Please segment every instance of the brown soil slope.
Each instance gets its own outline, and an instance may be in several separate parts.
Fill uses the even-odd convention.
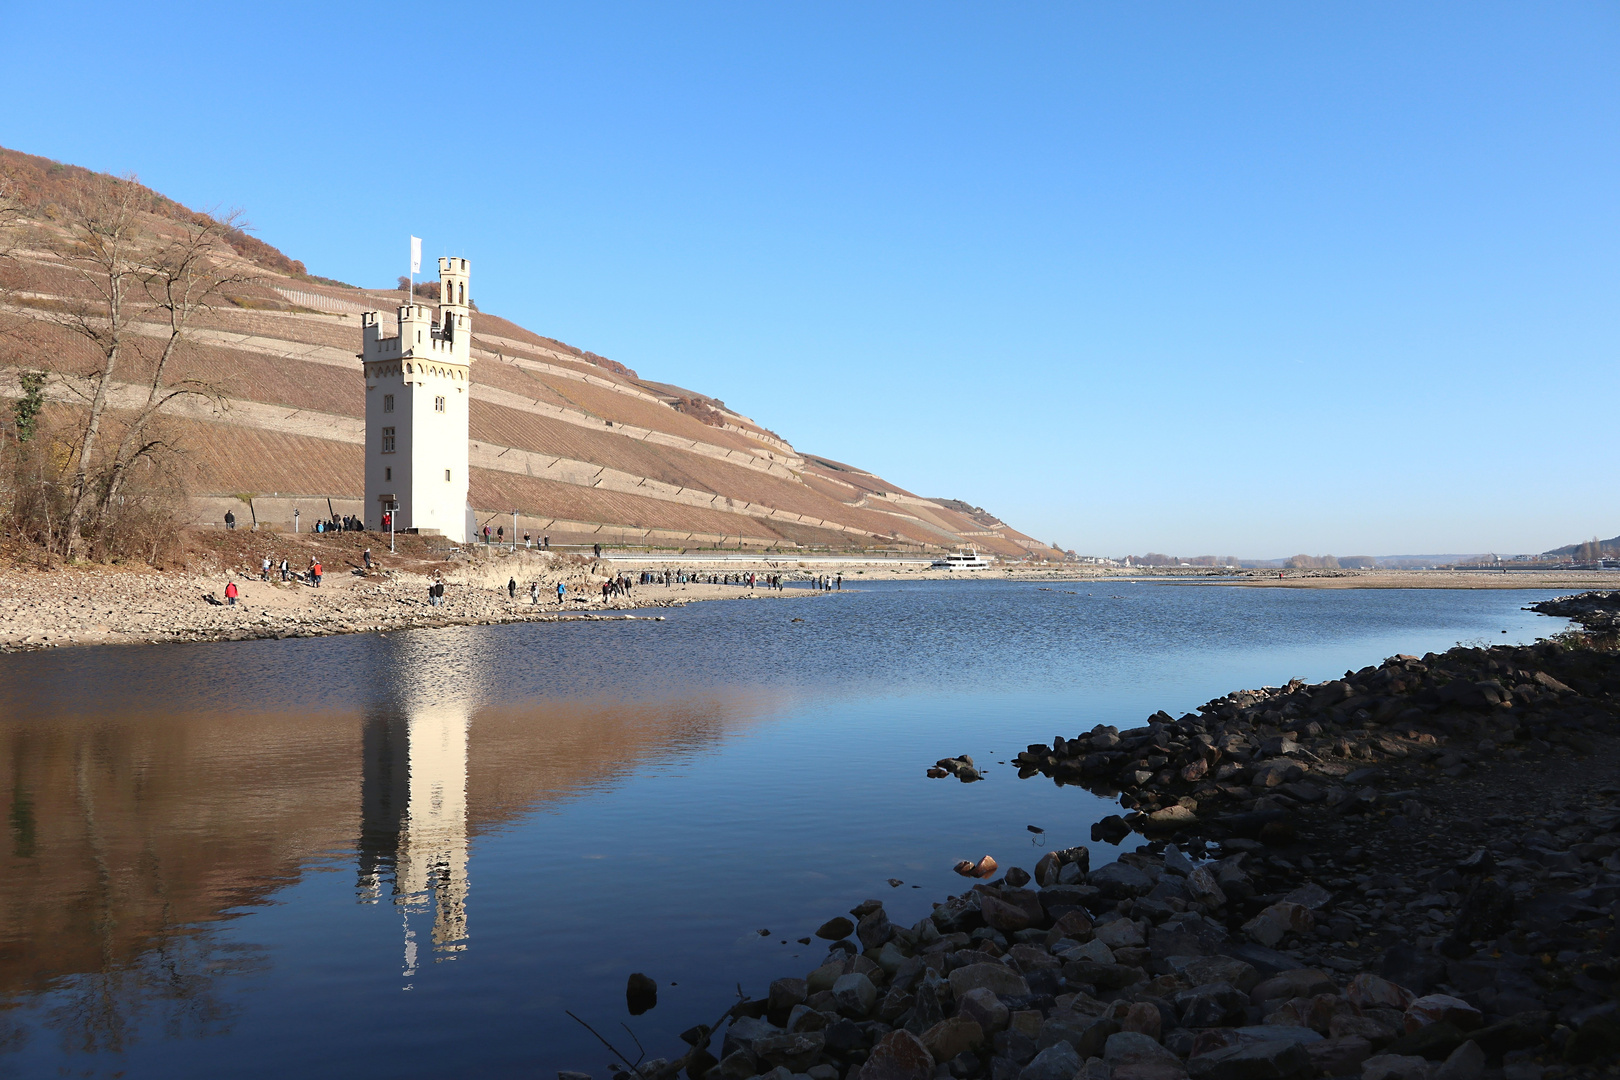
[[[824,458],[803,456],[784,439],[714,398],[640,378],[628,368],[482,312],[474,314],[471,500],[481,519],[510,525],[512,508],[519,510],[519,526],[563,543],[797,548],[946,550],[969,544],[1005,558],[1058,558],[1051,548],[963,504],[921,498],[868,472]],[[362,498],[363,382],[358,358],[362,312],[394,312],[403,293],[342,286],[305,275],[303,266],[258,240],[232,232],[232,254],[252,276],[203,317],[168,380],[201,379],[222,392],[223,406],[180,409],[168,434],[186,453],[194,521],[217,523],[227,509],[266,528],[291,528],[294,508],[308,520],[331,512],[358,513]],[[37,369],[67,375],[94,370],[95,356],[78,340],[46,320],[87,288],[50,250],[79,169],[0,149],[0,167],[12,176],[25,208],[0,280],[0,390],[17,395],[16,371]],[[123,379],[137,381],[162,344],[154,325],[139,335]],[[153,192],[147,225],[158,236],[192,212]],[[60,409],[77,408],[69,382],[55,378],[46,391]]]

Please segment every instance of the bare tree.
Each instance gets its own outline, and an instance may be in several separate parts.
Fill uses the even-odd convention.
[[[64,376],[64,382],[85,402],[85,414],[76,432],[63,533],[64,556],[78,557],[86,525],[99,527],[124,486],[132,466],[151,457],[166,445],[152,433],[152,421],[171,403],[188,395],[219,399],[218,391],[196,380],[165,381],[172,360],[187,339],[195,317],[214,303],[225,286],[248,280],[228,257],[222,237],[238,217],[200,214],[163,226],[178,233],[164,238],[147,225],[148,193],[132,178],[97,178],[86,182],[68,212],[65,230],[45,242],[78,287],[59,309],[44,309],[39,316],[70,332],[91,347],[95,359],[89,373]],[[161,353],[138,387],[124,378],[138,324],[156,323],[163,328]],[[137,398],[111,451],[103,446],[104,426],[115,395],[127,384]]]

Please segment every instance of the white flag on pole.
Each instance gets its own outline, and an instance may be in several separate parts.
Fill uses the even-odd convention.
[[[421,246],[422,242],[420,238],[411,235],[411,272],[413,275],[421,271]]]

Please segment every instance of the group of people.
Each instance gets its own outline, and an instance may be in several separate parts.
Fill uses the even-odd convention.
[[[315,587],[319,587],[323,573],[323,567],[317,558],[311,556],[307,571],[303,574],[296,574],[290,569],[289,560],[285,556],[277,560],[268,554],[261,558],[260,573],[260,580],[270,582],[272,573],[278,573],[280,580],[285,583],[296,577]],[[368,567],[370,567],[369,548],[366,553]]]
[[[492,531],[490,525],[486,524],[481,528],[481,535],[483,542],[486,546],[505,544],[504,525],[498,526]],[[536,545],[542,550],[550,550],[550,536],[543,536],[536,542],[530,531],[525,530],[523,534],[523,546],[527,550]]]
[[[621,574],[615,576],[604,582],[601,587],[603,604],[608,602],[612,598],[623,596],[628,599],[630,595],[632,584],[628,575]]]
[[[684,570],[666,568],[662,571],[645,571],[640,574],[639,583],[643,585],[662,584],[667,587],[675,584],[700,583],[715,585],[735,585],[753,589],[762,587],[766,589],[781,591],[785,589],[785,577],[779,574],[761,576],[754,573],[696,575]],[[842,576],[818,576],[811,579],[812,587],[825,591],[842,590]]]
[[[441,574],[435,572],[434,576],[428,587],[428,600],[430,607],[443,607],[446,586]]]
[[[314,531],[318,533],[345,531],[365,531],[365,525],[361,519],[349,515],[335,516],[329,520],[319,519],[315,522]],[[388,515],[385,514],[384,529],[388,527]]]

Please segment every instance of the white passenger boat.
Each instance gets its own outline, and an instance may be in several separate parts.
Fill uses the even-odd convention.
[[[969,548],[966,552],[957,552],[932,562],[931,568],[956,571],[961,570],[981,570],[990,568],[991,564],[988,560],[981,556],[973,549]]]

